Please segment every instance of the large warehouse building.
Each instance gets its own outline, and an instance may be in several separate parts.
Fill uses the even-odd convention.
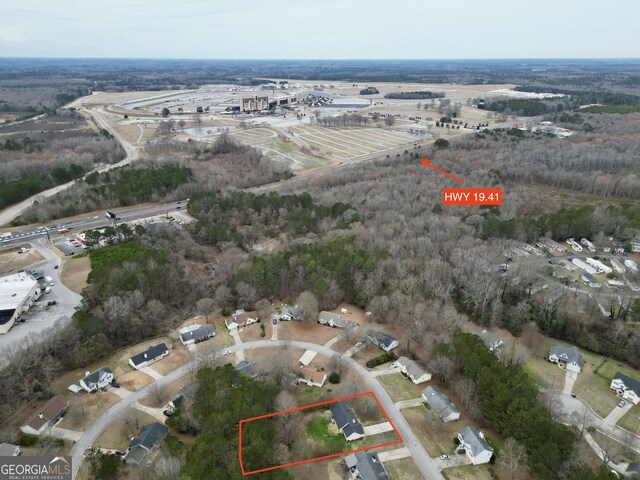
[[[0,334],[5,334],[9,331],[21,314],[27,311],[35,300],[40,297],[41,291],[38,282],[27,274],[22,272],[11,275],[0,277]]]

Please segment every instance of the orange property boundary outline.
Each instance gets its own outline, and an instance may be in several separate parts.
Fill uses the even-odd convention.
[[[374,392],[370,391],[345,397],[338,398],[305,406],[290,409],[255,417],[240,420],[239,425],[239,438],[238,455],[241,471],[244,476],[293,466],[340,456],[362,451],[403,443],[403,440],[396,428],[389,418],[386,412],[377,398]],[[245,471],[242,459],[242,430],[243,424],[256,420],[277,416],[289,412],[304,410],[341,401],[362,397],[368,395],[372,397],[380,409],[386,420],[391,426],[398,439],[394,441],[328,455],[289,463],[250,471]]]

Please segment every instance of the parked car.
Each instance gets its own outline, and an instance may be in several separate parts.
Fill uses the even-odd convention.
[[[124,450],[115,450],[115,452],[114,453],[119,456],[123,456],[126,455],[127,452]]]
[[[49,294],[51,291],[51,287],[47,286],[44,291],[46,293],[44,294]]]
[[[230,350],[226,350],[222,352],[224,354],[222,355],[227,355],[231,354],[231,351]]]
[[[170,417],[171,417],[173,413],[169,410],[163,410],[162,414],[169,418]]]
[[[443,460],[448,460],[449,458],[449,456],[445,454],[444,454],[440,456],[440,459]]]
[[[577,398],[576,394],[573,394],[572,392],[571,397],[573,398]]]
[[[355,345],[357,347],[359,347],[363,345],[363,342],[362,341],[358,341]]]
[[[272,324],[275,325],[277,324],[277,319],[275,318],[273,319],[272,320]]]
[[[60,266],[56,265],[55,264],[54,269],[58,269],[59,267]]]
[[[120,388],[120,384],[114,380],[111,381],[111,386],[115,388]]]
[[[617,406],[622,408],[622,407],[626,406],[624,405],[626,404],[624,399],[622,399],[618,402]]]

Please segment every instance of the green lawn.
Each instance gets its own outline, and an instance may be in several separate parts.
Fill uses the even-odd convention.
[[[637,380],[640,380],[640,374],[637,370],[627,366],[616,360],[610,359],[602,365],[600,369],[598,370],[598,374],[610,380],[608,381],[610,382],[614,375],[619,372]]]
[[[469,465],[446,469],[441,472],[444,478],[448,480],[463,480],[467,479],[480,480],[492,480],[493,478],[490,471],[490,466],[486,464],[477,466]]]
[[[332,451],[341,452],[348,449],[347,443],[342,434],[338,432],[337,435],[329,433],[329,426],[331,422],[321,413],[314,413],[311,417],[306,427],[306,433],[308,437],[327,447],[331,448]]]
[[[376,378],[383,386],[394,402],[416,398],[421,396],[422,390],[429,384],[426,382],[419,385],[414,384],[411,380],[398,373],[392,373],[394,374],[382,375]]]
[[[565,371],[561,369],[555,364],[540,358],[531,358],[526,361],[524,367],[525,371],[533,378],[537,385],[548,390],[549,388],[562,389],[565,382]]]
[[[610,390],[610,378],[606,378],[600,375],[592,372],[583,371],[583,373],[579,374],[573,389],[573,392],[580,398],[587,402],[596,413],[602,417],[606,417],[616,405],[620,399]]]
[[[632,407],[620,420],[617,425],[633,433],[640,435],[640,404],[639,404]]]

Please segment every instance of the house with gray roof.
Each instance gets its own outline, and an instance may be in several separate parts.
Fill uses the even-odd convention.
[[[139,465],[144,462],[148,455],[159,446],[160,442],[165,438],[168,433],[168,427],[158,422],[146,425],[142,428],[138,436],[131,440],[130,445],[123,460],[128,464]]]
[[[321,311],[319,315],[318,320],[319,323],[325,325],[336,328],[344,328],[356,326],[356,324],[341,316],[337,314],[325,311]]]
[[[467,427],[458,433],[458,439],[460,443],[458,447],[458,451],[464,449],[466,454],[471,461],[473,465],[476,465],[488,463],[493,455],[493,450],[486,441],[484,434],[472,427]]]
[[[180,399],[182,399],[182,405],[188,407],[192,405],[195,399],[195,397],[199,388],[200,382],[196,381],[185,387],[181,385],[177,394],[168,403],[167,408],[172,411],[176,409],[176,403]]]
[[[86,391],[90,393],[97,391],[97,390],[105,387],[113,381],[114,377],[113,373],[109,367],[104,366],[99,369],[91,373],[87,372],[85,377],[79,381],[80,386]]]
[[[279,319],[282,321],[298,321],[302,319],[302,312],[298,305],[292,306],[285,305],[283,306],[279,315]]]
[[[135,369],[142,368],[151,364],[163,358],[169,354],[169,350],[165,343],[161,343],[150,347],[146,350],[136,355],[132,356],[129,360],[130,365]]]
[[[428,381],[432,378],[432,375],[426,371],[423,367],[413,360],[409,359],[408,357],[402,356],[394,363],[406,377],[407,376],[414,384],[419,384]]]
[[[454,404],[449,400],[447,396],[440,392],[437,388],[428,385],[422,392],[422,396],[432,411],[445,422],[453,421],[459,419],[460,413]]]
[[[348,455],[344,458],[345,464],[348,468],[350,480],[387,480],[388,478],[387,473],[383,465],[378,456],[377,452],[373,450],[367,451],[360,451]]]
[[[364,437],[364,428],[350,409],[346,405],[344,402],[334,402],[329,405],[329,409],[331,413],[331,419],[336,425],[338,429],[345,437],[346,441],[352,441]]]
[[[181,330],[180,335],[181,341],[185,346],[201,342],[215,336],[215,331],[212,325],[192,325]]]
[[[561,346],[553,346],[550,351],[548,358],[551,362],[555,363],[568,370],[580,374],[583,363],[583,357],[575,345],[569,348]]]
[[[244,360],[236,363],[235,370],[251,378],[257,377],[258,373],[255,367],[255,363]]]
[[[388,352],[397,347],[399,344],[398,340],[386,333],[376,330],[371,329],[367,331],[366,337],[369,341],[375,345],[382,349],[386,352]]]
[[[636,405],[640,402],[640,381],[634,379],[618,371],[613,378],[610,387],[616,394]]]

